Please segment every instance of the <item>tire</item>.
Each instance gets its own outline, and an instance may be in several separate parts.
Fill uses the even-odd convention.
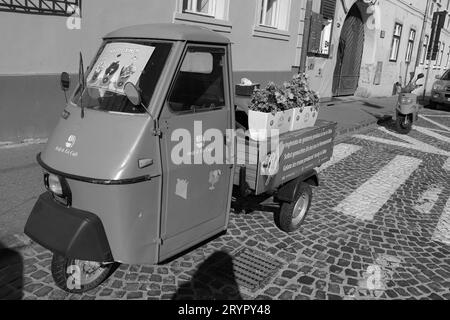
[[[310,185],[304,182],[302,182],[299,186],[296,192],[293,202],[285,202],[281,203],[280,211],[275,214],[275,222],[280,229],[281,230],[288,233],[293,232],[298,230],[305,219],[311,205],[312,199],[312,190]]]
[[[396,129],[398,133],[403,134],[407,134],[411,131],[413,122],[412,119],[412,115],[407,115],[397,114],[396,123]]]
[[[95,273],[90,280],[88,274],[85,270],[85,267],[92,267],[95,263],[67,258],[58,254],[54,254],[52,259],[51,268],[52,276],[57,286],[66,292],[79,294],[87,292],[94,289],[106,280],[111,275],[116,263],[100,264]],[[80,279],[77,283],[74,276],[79,270]]]

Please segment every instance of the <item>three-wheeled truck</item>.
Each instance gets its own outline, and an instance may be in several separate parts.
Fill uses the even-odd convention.
[[[311,185],[317,186],[319,182],[315,168],[331,158],[335,131],[335,123],[319,122],[314,127],[288,133],[264,142],[253,141],[241,133],[235,134],[235,110],[230,41],[224,36],[200,27],[170,24],[157,24],[127,27],[108,34],[85,75],[82,66],[80,80],[43,152],[36,157],[43,170],[46,192],[40,196],[31,213],[24,231],[34,241],[53,252],[52,275],[57,285],[68,292],[81,293],[94,288],[107,278],[116,263],[137,264],[159,264],[227,230],[229,219],[233,185],[237,185],[243,195],[272,195],[282,206],[276,217],[277,224],[286,232],[297,230],[306,215],[312,200]],[[69,80],[65,72],[61,78],[62,87],[68,90]]]

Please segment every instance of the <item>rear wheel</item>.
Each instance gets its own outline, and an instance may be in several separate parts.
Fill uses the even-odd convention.
[[[303,182],[299,186],[296,192],[295,197],[293,202],[282,202],[280,211],[275,215],[275,221],[277,225],[282,231],[289,232],[293,232],[299,229],[305,218],[310,207],[312,200],[312,191],[311,186]]]
[[[60,255],[54,254],[51,265],[52,276],[57,286],[67,292],[74,293],[83,293],[91,290],[95,288],[107,279],[111,273],[115,264],[113,263],[102,263],[73,259],[68,259]]]
[[[412,115],[404,115],[399,113],[397,114],[396,125],[396,130],[401,134],[407,134],[411,131],[413,122],[412,119]]]

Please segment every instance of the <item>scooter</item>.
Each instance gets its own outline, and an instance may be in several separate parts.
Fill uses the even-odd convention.
[[[412,92],[423,85],[417,85],[417,81],[424,78],[424,73],[419,73],[416,79],[413,75],[409,82],[406,86],[402,88],[399,94],[396,108],[395,117],[396,130],[401,134],[407,134],[411,131],[413,123],[418,120],[419,105],[417,101],[417,95],[412,93]]]

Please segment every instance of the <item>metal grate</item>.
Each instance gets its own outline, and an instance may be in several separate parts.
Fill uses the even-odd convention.
[[[261,252],[248,248],[243,248],[233,255],[233,274],[230,274],[229,270],[223,266],[220,261],[213,266],[213,273],[219,277],[236,282],[240,286],[245,287],[253,291],[257,290],[267,284],[276,273],[280,270],[283,265],[283,263]]]
[[[78,12],[81,16],[81,0],[0,0],[0,11],[4,11],[8,12],[30,14],[44,15],[63,16],[72,16],[74,12],[74,8],[78,8]]]

